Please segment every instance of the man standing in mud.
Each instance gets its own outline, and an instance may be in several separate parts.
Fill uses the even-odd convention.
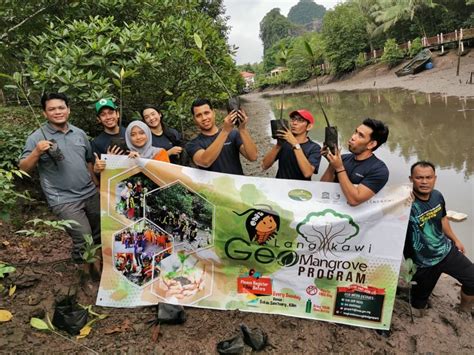
[[[216,125],[215,120],[215,113],[209,100],[205,99],[196,99],[192,104],[191,109],[195,122],[201,133],[194,139],[187,143],[186,148],[188,154],[198,168],[210,171],[233,174],[243,175],[243,171],[240,160],[240,153],[249,161],[255,161],[257,158],[257,148],[250,135],[247,129],[248,118],[243,110],[235,111],[230,112],[224,119],[223,126],[220,130]],[[238,125],[238,129],[233,128]]]
[[[329,166],[321,178],[321,181],[328,182],[338,182],[340,185],[349,205],[356,206],[370,199],[385,186],[389,176],[389,171],[385,163],[376,157],[373,152],[381,145],[387,141],[389,130],[387,126],[381,121],[375,119],[367,118],[356,128],[349,141],[348,146],[350,153],[341,156],[340,150],[336,148],[334,155],[327,147],[323,147],[322,154],[329,161]]]
[[[279,139],[273,147],[265,156],[262,163],[262,167],[265,171],[272,166],[275,160],[279,160],[276,178],[302,180],[311,180],[312,175],[317,173],[319,168],[321,152],[321,147],[308,137],[308,133],[312,128],[314,124],[314,119],[309,111],[301,109],[290,113],[290,128],[282,130],[277,133]]]
[[[446,214],[445,202],[442,194],[434,188],[436,180],[435,167],[432,163],[425,161],[419,161],[412,165],[409,179],[413,184],[414,201],[412,205],[404,251],[405,258],[411,258],[418,267],[412,281],[417,281],[412,290],[412,306],[417,309],[427,309],[428,300],[441,274],[445,273],[453,277],[462,284],[460,295],[461,296],[460,311],[471,312],[474,302],[474,264],[464,255],[465,251],[464,246],[455,234],[451,227]]]
[[[92,170],[92,152],[90,144],[84,131],[68,123],[70,112],[66,95],[59,93],[51,93],[42,95],[41,102],[44,115],[48,122],[44,124],[27,138],[26,144],[20,157],[19,168],[30,174],[37,166],[39,173],[40,183],[46,199],[54,214],[64,220],[73,220],[79,223],[66,230],[73,240],[72,258],[75,263],[83,263],[82,254],[84,243],[84,234],[92,235],[95,243],[100,243],[100,210],[99,195]]]

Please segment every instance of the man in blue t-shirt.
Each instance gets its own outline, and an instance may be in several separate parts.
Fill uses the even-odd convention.
[[[191,109],[195,122],[200,131],[198,136],[186,144],[186,150],[196,166],[201,169],[217,172],[241,175],[243,175],[243,172],[240,160],[240,153],[249,161],[255,161],[257,158],[257,148],[250,135],[247,129],[248,118],[243,110],[235,111],[230,112],[224,119],[223,126],[220,130],[216,125],[215,120],[215,113],[209,100],[205,99],[196,99],[192,104]],[[238,129],[233,129],[238,124]]]
[[[311,180],[312,175],[318,172],[320,161],[320,145],[314,142],[308,137],[308,133],[312,128],[314,124],[314,119],[310,112],[306,110],[300,109],[290,113],[290,129],[283,130],[278,132],[278,136],[282,141],[278,141],[273,147],[265,156],[262,163],[262,167],[265,171],[272,166],[275,160],[279,160],[276,178],[302,180]]]
[[[387,126],[381,121],[369,118],[367,118],[355,130],[348,142],[349,154],[340,155],[340,150],[336,148],[334,155],[327,147],[323,147],[322,154],[329,161],[329,166],[321,178],[321,181],[330,182],[339,182],[340,185],[349,205],[356,206],[370,199],[379,191],[383,188],[388,180],[389,172],[384,162],[377,158],[373,152],[381,145],[387,141],[389,130]]]
[[[418,268],[412,280],[417,282],[413,287],[412,296],[412,304],[414,308],[423,309],[427,307],[428,300],[441,274],[445,273],[455,278],[462,284],[460,310],[470,312],[474,303],[474,264],[464,255],[465,251],[464,246],[452,230],[446,215],[445,201],[441,193],[434,189],[436,178],[434,164],[424,161],[419,161],[412,165],[410,180],[413,184],[414,201],[412,206],[405,244],[404,253],[405,258],[411,258]]]

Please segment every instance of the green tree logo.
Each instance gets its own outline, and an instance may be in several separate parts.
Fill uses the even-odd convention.
[[[359,225],[354,222],[353,218],[349,215],[339,213],[331,209],[326,209],[320,212],[313,212],[307,215],[305,219],[297,225],[296,231],[309,243],[318,245],[317,251],[323,253],[326,258],[328,253],[336,256],[337,250],[333,245],[341,245],[353,238],[359,233]]]

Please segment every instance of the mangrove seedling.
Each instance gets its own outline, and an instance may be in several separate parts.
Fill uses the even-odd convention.
[[[66,231],[66,228],[71,228],[75,225],[79,225],[79,223],[74,220],[44,220],[40,218],[35,218],[35,219],[27,221],[26,224],[33,224],[33,229],[25,229],[14,232],[17,234],[21,234],[25,236],[39,237],[43,237],[49,235],[51,229],[61,230],[62,231]]]
[[[413,312],[411,304],[411,289],[413,285],[416,285],[416,281],[412,280],[417,270],[416,264],[415,264],[411,258],[408,258],[403,261],[400,273],[400,277],[407,287],[408,289],[408,300],[411,319],[412,323],[414,323]]]
[[[82,258],[86,264],[92,264],[99,260],[100,260],[100,258],[97,254],[98,249],[102,248],[102,244],[95,244],[93,240],[93,237],[89,234],[84,234],[85,245],[84,246],[84,251],[82,255]]]
[[[205,51],[202,40],[198,34],[194,33],[193,37],[197,48],[198,48],[197,52],[200,56],[210,68],[218,80],[221,85],[227,93],[229,98],[227,108],[229,112],[233,110],[238,111],[240,108],[240,102],[238,97],[233,97],[232,93],[227,87],[224,82],[215,69],[208,58]],[[236,125],[237,127],[241,120],[236,120]]]

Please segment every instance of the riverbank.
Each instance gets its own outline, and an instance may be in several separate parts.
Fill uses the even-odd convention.
[[[400,88],[428,93],[439,93],[450,96],[467,97],[474,97],[474,51],[472,50],[460,59],[460,67],[459,76],[456,76],[458,56],[452,51],[441,57],[434,53],[432,59],[433,65],[433,69],[423,71],[415,75],[410,75],[402,77],[397,77],[394,73],[404,65],[403,63],[393,69],[389,69],[386,65],[381,63],[375,64],[346,75],[340,79],[336,79],[331,76],[326,76],[319,79],[320,91],[327,91],[357,90],[366,89],[377,89]],[[285,93],[295,93],[315,91],[317,88],[315,78],[305,83],[292,87],[285,88]],[[276,89],[272,88],[261,91],[267,95],[279,95],[281,92],[281,88]],[[471,77],[472,72],[472,83],[470,83]]]

